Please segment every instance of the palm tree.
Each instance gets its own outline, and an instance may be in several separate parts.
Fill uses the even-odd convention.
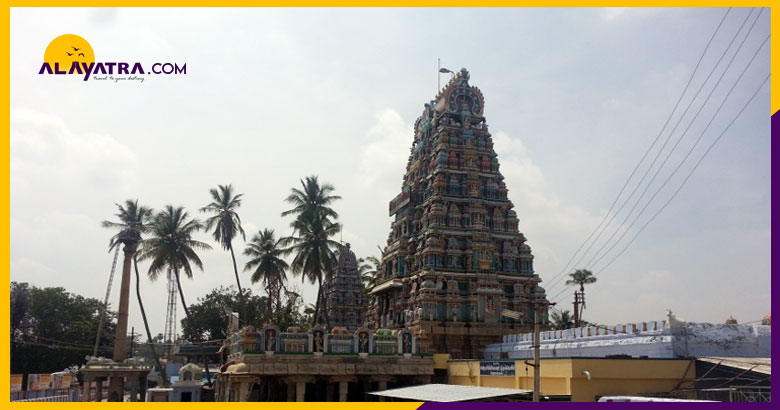
[[[253,236],[246,248],[244,249],[243,254],[252,258],[245,264],[244,271],[249,271],[254,269],[251,279],[252,283],[262,282],[265,287],[268,294],[268,314],[271,315],[272,309],[272,305],[275,301],[278,310],[281,304],[280,293],[286,281],[286,271],[289,267],[286,261],[281,258],[285,252],[281,245],[282,239],[277,240],[274,235],[274,230],[270,229],[264,229]]]
[[[232,245],[233,239],[240,233],[245,242],[246,238],[241,223],[240,217],[236,211],[238,207],[240,207],[243,194],[234,194],[232,185],[218,185],[218,189],[210,189],[210,194],[213,200],[211,203],[200,209],[201,212],[207,212],[215,214],[206,220],[205,227],[207,231],[213,229],[213,237],[225,250],[229,250],[231,254],[234,269],[235,277],[240,295],[243,300],[243,293],[240,281],[234,251]]]
[[[165,387],[169,386],[169,382],[165,366],[163,366],[154,346],[154,339],[152,338],[141,296],[140,287],[140,277],[136,255],[135,254],[133,262],[136,279],[136,294],[143,320],[145,328],[147,334],[148,344],[150,347],[156,363],[159,369],[160,380],[161,380],[160,386]]]
[[[300,181],[303,189],[302,191],[292,187],[291,193],[285,200],[295,206],[291,209],[280,214],[283,216],[294,214],[300,218],[301,216],[314,213],[323,215],[329,218],[338,219],[338,214],[328,205],[342,197],[330,194],[336,189],[331,184],[327,183],[319,184],[317,176],[310,176]]]
[[[293,274],[301,274],[304,281],[308,279],[311,283],[318,283],[317,299],[315,305],[315,313],[312,326],[316,325],[319,318],[324,316],[329,327],[329,319],[326,315],[320,315],[322,302],[323,290],[322,283],[331,277],[337,266],[337,261],[332,249],[339,249],[339,243],[329,239],[341,230],[341,226],[329,218],[338,219],[338,214],[329,205],[342,197],[331,194],[336,189],[330,184],[326,183],[320,184],[317,176],[310,176],[301,181],[302,190],[291,188],[291,194],[285,199],[295,207],[282,213],[282,216],[294,214],[296,218],[291,224],[293,235],[283,239],[282,245],[287,247],[285,254],[296,253],[291,266]]]
[[[138,204],[138,200],[127,199],[123,205],[115,204],[118,209],[117,217],[120,222],[115,222],[104,220],[101,225],[105,228],[110,228],[120,230],[109,241],[109,253],[113,250],[119,251],[119,244],[123,245],[124,256],[120,292],[120,298],[114,351],[114,361],[121,361],[125,359],[127,346],[127,328],[129,301],[130,273],[131,263],[136,261],[136,252],[139,244],[142,240],[141,234],[148,231],[148,223],[152,214],[152,209]],[[138,281],[138,274],[136,292],[149,342],[151,343],[152,339],[141,297]],[[110,390],[118,394],[110,396],[120,402],[122,396],[123,385],[120,378],[110,381]],[[161,371],[161,377],[165,385],[167,378],[155,349],[152,345],[152,352],[156,362]]]
[[[371,297],[373,296],[370,292],[376,285],[378,269],[382,262],[377,258],[373,256],[358,259],[358,272],[365,291],[370,301]]]
[[[326,323],[330,324],[327,315],[321,315],[323,288],[322,284],[330,278],[338,265],[333,249],[338,249],[340,245],[329,238],[339,232],[341,228],[338,223],[331,222],[325,214],[301,214],[291,225],[297,235],[282,239],[282,245],[287,247],[285,254],[295,253],[291,266],[293,274],[301,274],[303,282],[308,279],[310,283],[318,285],[317,299],[315,305],[315,313],[312,326],[316,325],[320,317],[325,317]]]
[[[581,303],[574,313],[574,318],[575,326],[579,326],[582,321],[582,313],[585,307],[584,294],[584,285],[595,283],[596,279],[590,270],[584,269],[577,269],[576,271],[568,275],[572,278],[564,283],[567,285],[575,285],[579,284],[580,290]],[[577,303],[577,293],[575,290],[575,306]]]
[[[191,328],[196,328],[192,322],[181,285],[180,272],[184,272],[187,277],[192,279],[193,275],[192,265],[203,271],[203,265],[195,250],[206,250],[211,248],[208,244],[194,240],[191,235],[201,229],[203,225],[196,219],[190,219],[188,214],[183,207],[174,207],[168,204],[164,210],[157,214],[151,225],[151,231],[152,237],[144,241],[144,246],[141,256],[142,261],[150,258],[151,262],[148,272],[149,279],[156,280],[163,271],[172,271],[175,275],[177,287],[185,314]],[[204,361],[209,387],[212,383],[207,360],[204,353]]]
[[[569,329],[572,325],[572,319],[571,312],[567,310],[560,311],[556,310],[552,310],[552,312],[550,316],[550,320],[554,330],[562,330]]]
[[[586,269],[577,269],[576,271],[570,274],[571,279],[566,281],[564,285],[580,285],[580,291],[584,293],[584,284],[590,284],[595,283],[597,279],[593,275],[591,271]]]

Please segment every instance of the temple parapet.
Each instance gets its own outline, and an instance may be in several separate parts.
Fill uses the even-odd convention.
[[[363,357],[370,355],[383,355],[388,356],[397,355],[410,356],[414,354],[420,354],[418,339],[411,331],[404,329],[378,329],[374,331],[366,328],[359,328],[353,332],[348,331],[346,327],[335,327],[330,332],[326,332],[324,327],[318,326],[307,332],[303,332],[293,326],[284,331],[280,331],[276,326],[268,325],[259,331],[249,326],[231,335],[228,340],[230,359],[238,358],[246,355],[261,354],[272,356],[276,354],[295,355],[357,355]]]

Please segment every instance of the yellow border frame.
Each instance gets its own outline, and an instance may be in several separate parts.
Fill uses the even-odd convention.
[[[216,5],[214,1],[194,0],[165,0],[161,1],[139,0],[131,3],[127,2],[96,0],[53,1],[18,0],[9,2],[8,8],[3,9],[3,21],[7,22],[7,29],[3,32],[2,75],[9,80],[3,84],[3,93],[7,95],[5,116],[3,116],[4,129],[10,130],[10,7],[103,7],[114,6],[139,7],[236,7],[267,6],[322,7],[327,6],[350,7],[364,6],[381,7],[474,7],[476,2],[465,0],[414,0],[369,1],[351,0],[309,1],[273,1],[227,0]],[[674,1],[670,0],[656,1],[562,1],[551,2],[537,1],[490,0],[478,3],[479,7],[508,7],[512,6],[533,7],[590,7],[617,6],[650,7],[771,7],[773,3],[769,1]],[[6,371],[0,371],[0,402],[10,398],[10,333],[2,331],[0,362]],[[10,218],[2,223],[2,243],[0,251],[0,259],[6,267],[3,273],[10,283]],[[0,205],[0,212],[10,216],[10,168],[5,168],[4,177],[6,187]],[[359,403],[306,403],[314,408],[330,409],[363,408],[367,404]],[[776,113],[780,108],[780,81],[772,81],[771,86],[771,114]],[[402,409],[415,409],[421,403],[370,403],[371,407]],[[123,405],[119,403],[96,404],[92,403],[41,403],[34,406],[108,406],[115,408]],[[779,41],[774,36],[771,40],[771,73],[778,70]],[[210,406],[210,403],[173,404],[169,403],[144,403],[143,406],[159,406],[188,408]],[[0,322],[3,329],[10,329],[9,302],[4,302]],[[771,11],[772,33],[780,15],[780,7],[773,7]],[[274,403],[272,407],[301,407],[295,403]],[[10,289],[2,287],[2,299],[10,301]],[[9,145],[2,145],[3,158],[10,159]],[[256,403],[231,403],[230,406],[257,407]],[[11,402],[11,407],[29,406],[33,404]]]

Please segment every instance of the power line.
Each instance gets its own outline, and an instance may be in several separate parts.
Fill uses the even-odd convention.
[[[11,340],[12,343],[25,345],[29,345],[49,348],[54,349],[74,350],[81,351],[93,351],[94,347],[93,346],[85,347],[63,346],[58,345],[54,344],[49,344],[27,341]],[[98,350],[101,351],[111,351],[114,349],[109,347],[99,347]]]
[[[600,223],[578,248],[561,271],[552,277],[550,288],[556,284],[551,283],[566,271],[571,263],[583,247],[599,229],[606,220],[617,203],[620,197],[637,171],[661,136],[672,118],[689,87],[704,57],[712,42],[732,8],[729,8],[724,15],[708,41],[689,78],[673,109],[667,118],[661,130],[655,138],[635,167],[623,185],[609,209]]]
[[[638,205],[664,167],[674,151],[676,150],[682,140],[696,120],[715,92],[726,74],[735,60],[753,29],[761,14],[761,12],[759,12],[745,36],[724,70],[712,89],[686,128],[677,140],[671,150],[667,154],[663,161],[645,188],[637,201],[633,206],[626,218],[626,221],[631,216]],[[655,192],[652,196],[636,216],[629,226],[625,228],[620,237],[612,245],[607,251],[596,259],[596,258],[611,240],[615,235],[615,234],[621,230],[622,226],[615,230],[608,241],[604,243],[594,256],[590,260],[586,266],[593,266],[599,262],[615,247],[641,216],[655,197],[663,188],[680,167],[687,159],[692,151],[702,138],[704,132],[702,132],[687,155],[680,162],[672,173]],[[707,125],[708,128],[716,116],[714,116]],[[728,96],[722,101],[725,103]],[[718,110],[719,111],[723,104],[722,102]],[[741,79],[741,75],[735,84]],[[751,59],[748,67],[753,60]],[[710,74],[715,71],[714,67],[713,70]],[[732,47],[730,43],[729,48]],[[722,58],[725,52],[721,57]]]
[[[755,98],[759,92],[771,77],[771,73],[767,75],[762,82],[749,99],[719,135],[715,139],[706,150],[689,172],[681,184],[668,200],[662,206],[637,232],[620,252],[611,260],[594,274],[596,276],[609,266],[623,254],[651,222],[663,211],[682,189],[695,171],[712,149]],[[748,64],[740,75],[738,79],[729,91],[727,95],[701,135],[704,134],[732,92],[759,52],[770,38],[768,35],[756,51]],[[565,288],[551,299],[556,300],[566,288]],[[693,151],[691,149],[685,158]],[[679,170],[679,164],[675,171]],[[664,184],[671,178],[672,174]]]
[[[609,266],[618,258],[622,255],[639,235],[668,205],[676,196],[687,182],[691,176],[714,146],[753,100],[758,93],[771,77],[771,73],[767,75],[761,84],[748,101],[739,112],[732,120],[724,130],[713,142],[707,149],[691,170],[678,188],[669,199],[640,229],[632,238],[627,245],[623,248],[619,254],[598,271],[601,272]],[[766,39],[762,44],[762,47],[770,37],[768,35]]]
[[[655,198],[682,166],[701,140],[705,132],[706,132],[741,79],[754,60],[758,53],[770,38],[768,35],[758,48],[733,85],[702,132],[694,144],[683,159],[655,192],[631,223],[623,232],[616,242],[614,242],[611,247],[594,262],[594,265],[603,259],[623,238]],[[691,172],[677,191],[655,216],[653,216],[632,239],[626,247],[614,258],[606,265],[597,271],[602,271],[624,253],[627,248],[644,228],[661,212],[676,195],[688,179],[692,173]],[[749,31],[743,40],[738,49],[730,61],[728,66],[721,75],[715,87],[718,85],[738,54],[742,46],[750,33]],[[720,135],[713,144],[717,142],[744,110],[755,96],[755,93],[749,102],[743,107],[737,115]],[[712,147],[712,144],[692,170],[693,171],[700,163]],[[556,295],[553,299],[554,300],[570,287],[569,285]],[[751,31],[760,14],[759,12],[750,29]],[[714,87],[707,99],[711,97],[715,90]],[[703,104],[699,111],[699,113],[704,106]],[[761,87],[756,90],[757,94]]]

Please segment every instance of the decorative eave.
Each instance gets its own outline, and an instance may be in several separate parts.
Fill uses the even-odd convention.
[[[400,287],[398,288],[403,287],[403,283],[401,279],[391,279],[381,284],[376,286],[371,290],[370,294],[375,294],[389,288]]]

